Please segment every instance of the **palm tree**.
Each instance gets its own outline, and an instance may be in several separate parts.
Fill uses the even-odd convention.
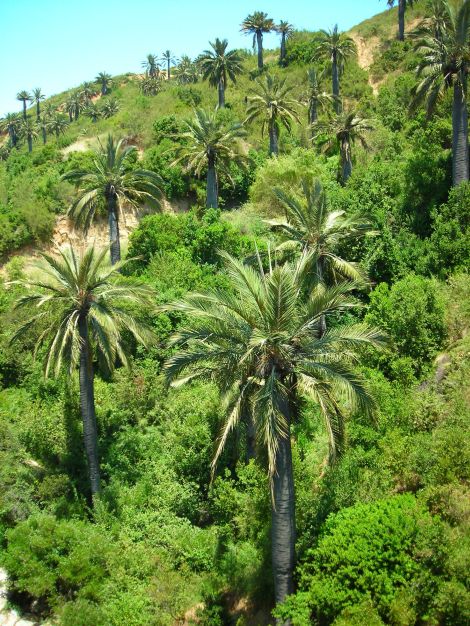
[[[31,96],[27,91],[23,90],[18,93],[16,97],[17,100],[22,102],[23,104],[23,118],[26,119],[26,115],[27,105],[26,103],[31,101]]]
[[[351,58],[356,56],[357,50],[354,40],[338,30],[338,25],[335,25],[333,29],[328,31],[324,30],[320,31],[318,42],[314,55],[314,60],[331,62],[332,74],[332,92],[335,99],[335,109],[336,113],[341,113],[341,100],[339,99],[340,91],[339,77],[343,70],[345,63]]]
[[[39,123],[40,119],[40,102],[45,99],[45,95],[42,92],[40,88],[35,88],[34,90],[33,88],[32,96],[31,100],[36,104],[36,114],[37,120]]]
[[[209,42],[213,50],[205,50],[199,58],[198,61],[203,74],[204,80],[208,80],[210,85],[218,88],[218,103],[219,108],[225,108],[225,90],[227,87],[229,77],[235,83],[237,77],[243,70],[241,57],[236,50],[227,51],[228,41],[216,38],[215,42]]]
[[[111,117],[116,114],[119,110],[119,102],[114,98],[112,98],[105,103],[102,108],[102,114],[105,119],[107,119]]]
[[[51,120],[56,113],[56,109],[54,105],[48,102],[43,108],[41,118],[39,124],[42,133],[43,143],[45,145],[47,141],[47,134],[50,129],[50,124]]]
[[[87,81],[80,86],[79,90],[80,96],[84,101],[86,105],[90,104],[92,98],[96,95],[94,83]]]
[[[95,80],[100,85],[101,93],[102,96],[106,95],[109,91],[109,89],[112,83],[112,76],[105,72],[100,72],[97,76]]]
[[[405,27],[405,14],[407,6],[412,8],[414,0],[398,0],[398,38],[400,41],[404,41]],[[391,8],[395,6],[396,0],[387,0],[387,5]]]
[[[93,123],[96,123],[101,116],[102,112],[100,108],[94,102],[90,102],[86,107],[84,110],[84,114],[88,117],[90,118]]]
[[[253,95],[248,98],[248,105],[246,122],[248,123],[259,117],[262,117],[262,128],[263,136],[267,126],[269,137],[269,155],[278,155],[278,143],[280,126],[281,124],[290,132],[292,120],[299,122],[299,118],[296,110],[297,102],[291,95],[293,87],[286,84],[286,79],[281,79],[276,76],[272,76],[268,74],[263,80],[257,80],[257,89],[252,90]]]
[[[258,69],[263,70],[263,33],[268,33],[274,30],[275,27],[274,22],[271,18],[268,18],[267,13],[257,11],[247,16],[241,25],[241,31],[247,34],[253,35],[253,48],[257,47],[258,59]]]
[[[146,74],[152,78],[158,77],[159,71],[159,65],[157,56],[152,54],[148,54],[145,60],[142,64],[142,66],[145,70]]]
[[[57,112],[53,114],[48,122],[48,130],[53,133],[56,137],[58,139],[60,135],[64,133],[68,126],[69,122],[63,114]]]
[[[468,114],[467,95],[467,76],[470,69],[470,0],[460,0],[456,3],[446,0],[441,0],[440,5],[442,13],[441,32],[436,32],[435,25],[431,23],[424,32],[424,37],[417,42],[416,49],[425,54],[417,69],[417,75],[422,79],[415,89],[413,105],[426,100],[427,111],[430,115],[443,91],[453,87],[452,134],[453,186],[469,180]]]
[[[81,98],[78,92],[73,92],[68,98],[65,103],[65,109],[69,116],[69,121],[71,122],[75,121],[79,119],[79,115],[83,108],[83,103]]]
[[[12,147],[16,147],[18,142],[18,136],[20,121],[20,114],[16,113],[8,113],[1,121],[1,128],[3,132],[7,132],[11,143]]]
[[[98,207],[104,202],[107,210],[108,216],[111,262],[114,266],[121,258],[119,228],[119,216],[126,204],[135,207],[139,204],[146,202],[159,209],[162,194],[160,189],[161,179],[156,173],[140,168],[133,169],[132,167],[137,149],[134,145],[125,147],[123,138],[116,143],[113,137],[109,134],[105,149],[100,143],[100,149],[96,152],[90,167],[85,170],[75,170],[65,173],[62,178],[75,184],[78,188],[78,196],[69,209],[69,214],[87,231],[94,218]]]
[[[234,160],[243,163],[244,159],[241,149],[240,141],[246,134],[241,124],[236,123],[229,126],[214,112],[207,112],[201,109],[196,109],[194,119],[185,122],[185,130],[177,136],[186,141],[180,149],[173,166],[183,161],[188,169],[198,176],[207,168],[206,208],[218,208],[218,171],[223,171],[231,181],[229,166]]]
[[[32,152],[33,145],[33,141],[38,137],[38,126],[36,120],[32,121],[34,120],[30,117],[25,118],[27,119],[22,119],[19,126],[19,130],[20,136],[27,140],[28,148],[28,152]]]
[[[326,193],[318,180],[312,185],[304,178],[301,183],[302,199],[293,193],[287,192],[280,188],[275,188],[274,192],[284,209],[284,219],[266,220],[272,229],[280,233],[283,242],[276,249],[280,251],[295,250],[308,255],[311,262],[309,273],[312,285],[333,286],[345,280],[350,280],[365,284],[367,280],[366,274],[358,265],[339,256],[338,248],[356,242],[363,237],[376,234],[366,216],[357,214],[347,216],[344,210],[333,210],[328,205]],[[320,320],[322,337],[326,330],[326,322],[324,316]]]
[[[176,70],[177,76],[177,81],[179,85],[195,83],[198,81],[199,75],[197,64],[192,61],[188,55],[182,55]]]
[[[337,115],[335,114],[325,121],[318,121],[312,125],[312,134],[314,139],[319,139],[326,149],[339,149],[341,161],[341,179],[344,185],[351,175],[353,166],[352,159],[351,146],[358,140],[364,148],[368,147],[365,135],[374,128],[371,120],[365,118],[360,114],[354,111],[346,111]]]
[[[370,414],[374,404],[367,385],[354,368],[361,346],[380,346],[384,339],[379,331],[361,325],[340,323],[320,338],[320,317],[337,315],[355,305],[349,294],[351,286],[345,283],[329,289],[314,291],[307,299],[302,281],[304,258],[294,265],[288,263],[269,272],[257,271],[224,254],[231,289],[192,294],[164,308],[184,313],[186,321],[171,339],[170,346],[178,351],[165,362],[164,371],[167,381],[179,385],[198,377],[215,382],[222,392],[226,415],[217,444],[213,465],[214,469],[229,436],[243,418],[245,411],[249,411],[255,423],[258,445],[265,449],[271,486],[272,504],[272,560],[276,603],[281,603],[294,591],[293,574],[295,563],[295,503],[291,443],[291,427],[300,416],[302,398],[306,397],[314,401],[325,420],[330,442],[330,458],[341,452],[344,441],[344,414],[341,408],[341,400],[347,398],[350,407]]]
[[[83,423],[83,433],[92,497],[100,493],[100,474],[97,430],[94,395],[94,359],[106,373],[112,373],[118,359],[124,365],[128,365],[128,349],[124,337],[129,334],[138,342],[146,345],[152,338],[151,332],[126,311],[125,302],[147,305],[152,292],[149,288],[128,280],[122,284],[113,279],[123,264],[110,266],[106,259],[107,251],[97,252],[93,247],[78,255],[71,247],[53,256],[42,254],[42,262],[36,266],[37,278],[25,281],[24,285],[30,293],[19,298],[15,308],[35,306],[39,311],[18,329],[12,341],[34,328],[37,340],[36,351],[45,344],[44,360],[45,376],[57,376],[64,368],[70,377],[79,368],[80,406]]]
[[[162,57],[162,61],[166,62],[167,68],[167,79],[170,80],[171,76],[170,72],[171,66],[171,64],[175,64],[176,61],[172,54],[170,50],[166,50],[163,54]]]
[[[275,29],[281,36],[281,40],[280,53],[279,63],[282,67],[285,65],[286,51],[286,42],[289,37],[294,33],[294,28],[291,24],[286,21],[281,21],[276,27],[275,25]]]
[[[312,124],[316,122],[318,118],[318,113],[319,109],[325,109],[330,104],[334,103],[334,97],[326,92],[321,90],[319,78],[317,72],[314,68],[310,68],[307,73],[308,85],[308,96],[307,100],[308,110],[308,123]]]

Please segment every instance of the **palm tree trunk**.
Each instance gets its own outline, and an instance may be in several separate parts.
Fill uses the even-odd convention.
[[[45,146],[47,142],[47,134],[46,129],[43,125],[42,129],[42,133],[43,143]]]
[[[109,191],[107,195],[108,217],[111,264],[113,265],[119,262],[121,259],[120,240],[118,215],[117,198],[114,192]]]
[[[215,162],[215,155],[209,155],[208,161],[208,165],[206,187],[206,208],[218,208],[218,191],[217,176]]]
[[[308,110],[308,120],[309,124],[312,124],[317,121],[318,117],[317,104],[313,101],[311,101]]]
[[[32,152],[33,142],[32,137],[33,136],[29,135],[27,137],[28,148],[28,152],[30,153]]]
[[[80,405],[83,423],[83,431],[85,451],[87,458],[92,498],[100,493],[100,475],[98,449],[98,441],[96,420],[94,398],[94,382],[93,365],[91,359],[86,314],[81,314],[78,321],[80,339],[81,343],[80,348],[80,361],[79,372],[80,394]]]
[[[319,259],[317,262],[316,267],[317,273],[317,277],[319,284],[322,284],[324,279],[324,274],[321,260]],[[324,314],[320,316],[320,322],[319,335],[321,339],[325,335],[327,327],[326,322],[326,318]]]
[[[342,181],[344,185],[351,175],[352,171],[352,163],[350,145],[348,139],[343,139],[341,146],[342,173]]]
[[[455,81],[454,83],[453,104],[452,119],[453,137],[452,141],[453,173],[453,186],[457,186],[461,183],[469,180],[469,157],[468,134],[468,112],[467,105],[461,82]]]
[[[167,63],[167,79],[170,80],[170,60],[168,60]]]
[[[284,66],[285,64],[286,50],[286,35],[283,31],[281,39],[280,56],[280,66]]]
[[[398,19],[399,23],[398,32],[398,41],[404,41],[405,23],[406,0],[399,0],[398,5]]]
[[[40,119],[40,103],[41,102],[37,101],[36,106],[37,120],[39,123]]]
[[[270,156],[274,155],[278,155],[278,131],[277,124],[271,122],[269,126],[269,154]]]
[[[27,108],[26,105],[26,100],[23,100],[23,117],[26,121],[27,114],[26,113]]]
[[[263,69],[263,36],[261,30],[256,31],[257,45],[258,65],[258,69],[261,70]]]
[[[282,603],[286,597],[294,592],[293,574],[295,563],[295,500],[290,429],[291,413],[290,408],[286,405],[283,411],[287,424],[287,436],[280,440],[276,458],[276,472],[273,477],[272,535],[272,563],[274,579],[275,600],[276,604]],[[282,620],[277,620],[278,626],[289,623]]]
[[[256,430],[254,421],[253,416],[250,410],[245,412],[244,418],[246,429],[246,446],[247,444],[246,457],[247,463],[251,460],[255,458],[256,454]]]
[[[339,70],[338,66],[336,53],[333,53],[332,66],[332,91],[334,98],[334,108],[336,113],[339,114],[341,111],[341,103],[339,95],[340,95],[339,76]]]
[[[222,77],[219,81],[218,86],[218,107],[221,108],[225,108],[225,85]]]
[[[69,117],[69,121],[72,122],[73,122],[73,115],[71,110],[68,111]]]

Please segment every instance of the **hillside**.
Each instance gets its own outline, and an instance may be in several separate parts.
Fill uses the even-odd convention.
[[[286,58],[279,64],[281,49],[264,50],[264,69],[252,51],[234,51],[229,59],[236,81],[227,80],[224,107],[215,110],[220,90],[201,77],[205,62],[183,59],[168,79],[149,72],[112,77],[40,100],[40,124],[36,126],[36,104],[5,127],[0,152],[0,625],[113,626],[467,626],[470,622],[470,212],[469,159],[456,137],[468,143],[468,124],[456,127],[454,90],[443,89],[430,116],[414,98],[417,66],[424,56],[409,35],[427,15],[425,2],[406,8],[404,41],[396,40],[398,9],[386,10],[345,33],[291,32],[287,23]],[[347,59],[336,75],[330,58],[333,42]],[[461,50],[470,57],[470,36]],[[268,18],[254,14],[247,22]]]

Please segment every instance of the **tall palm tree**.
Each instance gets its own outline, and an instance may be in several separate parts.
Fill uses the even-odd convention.
[[[262,70],[264,65],[263,62],[263,33],[269,33],[275,29],[274,20],[268,17],[267,13],[257,11],[247,16],[241,25],[241,31],[246,34],[253,35],[253,49],[257,47],[258,63],[258,69]]]
[[[196,83],[199,77],[199,73],[197,63],[193,62],[188,55],[182,55],[176,70],[177,77],[177,81],[179,85],[187,84]]]
[[[50,129],[50,123],[56,112],[56,108],[52,103],[47,103],[42,110],[42,115],[39,124],[41,130],[43,141],[44,146],[47,141],[47,135]]]
[[[37,277],[23,283],[30,293],[19,298],[15,308],[33,306],[40,311],[18,329],[12,341],[33,329],[37,338],[36,351],[45,344],[44,360],[45,376],[58,376],[61,370],[65,369],[71,377],[78,367],[79,372],[80,404],[83,426],[83,433],[92,497],[100,493],[100,474],[97,430],[94,395],[94,360],[107,373],[112,373],[118,359],[124,365],[128,365],[128,349],[124,337],[130,333],[139,343],[146,345],[152,340],[152,332],[127,312],[125,302],[147,305],[152,294],[149,288],[128,280],[123,285],[114,279],[118,270],[123,264],[111,266],[106,259],[107,251],[97,252],[93,247],[80,254],[70,248],[64,251],[59,250],[57,256],[42,254],[42,262],[36,266]]]
[[[45,95],[42,92],[40,88],[35,88],[34,90],[33,88],[31,100],[36,104],[36,117],[38,122],[40,121],[40,117],[41,113],[40,108],[40,102],[45,99]]]
[[[338,25],[335,25],[333,29],[328,31],[324,30],[320,31],[318,42],[313,59],[319,61],[327,61],[331,63],[332,77],[332,92],[335,99],[335,110],[338,114],[341,111],[340,88],[339,78],[344,68],[346,62],[357,55],[357,49],[354,40],[338,30]]]
[[[272,559],[276,603],[281,603],[294,591],[293,574],[295,563],[295,502],[291,444],[291,428],[300,415],[302,398],[308,397],[317,405],[325,420],[330,442],[330,458],[341,452],[344,440],[344,416],[341,400],[346,398],[350,406],[367,413],[372,411],[374,403],[367,385],[354,368],[361,346],[382,344],[383,338],[379,331],[361,325],[341,323],[320,338],[320,319],[322,315],[337,315],[354,305],[347,283],[326,290],[314,291],[306,298],[302,279],[304,258],[294,265],[288,263],[269,272],[257,271],[224,254],[231,289],[191,294],[165,308],[184,313],[186,321],[171,339],[170,345],[178,351],[166,361],[164,368],[167,381],[179,385],[198,377],[215,382],[222,392],[226,416],[220,432],[213,463],[214,468],[231,432],[239,425],[245,411],[249,410],[254,419],[258,444],[266,450],[272,498]]]
[[[69,122],[66,117],[59,112],[55,112],[51,117],[48,122],[48,130],[55,135],[58,140],[60,134],[63,134],[67,128],[69,124]]]
[[[10,142],[12,147],[16,147],[18,142],[18,138],[20,121],[20,114],[16,113],[8,113],[1,121],[1,127],[2,131],[7,132],[9,136]]]
[[[429,24],[424,30],[424,36],[416,43],[416,49],[425,54],[417,69],[417,75],[422,79],[415,89],[413,105],[426,101],[427,111],[431,114],[437,101],[443,92],[449,88],[453,88],[452,133],[453,180],[453,186],[469,180],[469,170],[467,78],[470,67],[470,0],[459,0],[455,2],[448,0],[440,0],[440,8],[442,12],[441,32],[437,32],[434,24]]]
[[[293,87],[287,84],[285,79],[281,79],[276,76],[272,76],[268,74],[261,80],[256,80],[257,88],[252,90],[252,95],[248,99],[247,117],[246,122],[248,123],[257,118],[262,118],[262,129],[263,135],[267,127],[269,135],[269,155],[278,155],[278,143],[280,127],[281,123],[290,132],[292,121],[299,121],[297,110],[297,101],[291,94]]]
[[[22,102],[23,106],[23,118],[26,119],[27,102],[31,102],[31,96],[27,91],[23,90],[18,93],[16,97],[17,100]]]
[[[95,153],[92,163],[87,170],[73,170],[64,174],[63,179],[74,183],[78,188],[78,194],[76,199],[69,208],[69,215],[87,230],[92,222],[99,207],[104,201],[108,216],[111,259],[113,265],[117,264],[121,258],[119,227],[119,218],[126,204],[135,207],[145,202],[159,209],[162,193],[160,189],[161,179],[156,173],[140,168],[133,169],[132,165],[137,149],[134,145],[125,147],[123,138],[116,143],[113,137],[109,134],[106,147],[100,145],[100,149]]]
[[[107,95],[108,92],[112,83],[112,79],[111,75],[105,72],[100,72],[95,79],[96,82],[100,84],[101,94],[102,96]]]
[[[167,68],[167,79],[170,80],[171,76],[170,71],[171,73],[171,67],[172,63],[174,65],[176,61],[172,54],[170,50],[166,50],[162,55],[162,61],[166,62]]]
[[[20,136],[27,140],[28,148],[28,152],[32,153],[33,146],[33,142],[38,136],[38,126],[37,121],[32,119],[31,117],[27,117],[26,119],[22,119],[19,126],[19,130]]]
[[[196,109],[194,119],[185,121],[185,130],[177,136],[185,140],[184,144],[180,149],[174,164],[184,162],[188,169],[198,176],[207,169],[206,182],[206,208],[218,208],[218,172],[223,171],[231,181],[229,166],[233,161],[244,162],[240,141],[246,134],[241,124],[237,123],[228,126],[215,112],[207,112],[201,109]]]
[[[280,21],[280,23],[275,26],[275,30],[281,35],[281,39],[280,54],[279,63],[281,66],[285,66],[286,52],[287,54],[286,45],[287,40],[294,33],[294,29],[293,25],[286,21]]]
[[[312,124],[317,121],[319,109],[325,109],[330,104],[334,104],[334,97],[326,92],[321,90],[320,83],[320,78],[315,68],[310,68],[307,73],[308,87],[307,103],[308,117],[308,123]]]
[[[353,167],[351,147],[357,140],[366,149],[368,146],[366,139],[367,132],[373,130],[374,127],[372,121],[364,117],[360,114],[354,111],[344,111],[338,115],[334,115],[325,121],[318,121],[312,125],[312,134],[314,139],[319,139],[326,149],[338,149],[340,154],[341,164],[341,179],[344,185],[351,175]]]
[[[78,92],[73,92],[69,96],[64,104],[65,109],[69,116],[69,121],[72,122],[78,120],[80,114],[83,109],[83,101]]]
[[[405,29],[405,15],[407,7],[412,7],[415,0],[398,0],[398,34],[397,36],[400,41],[404,41]],[[396,0],[387,0],[387,3],[390,8],[394,7],[396,3]]]
[[[204,80],[208,80],[210,85],[218,88],[218,104],[219,108],[224,108],[225,104],[225,90],[227,87],[229,77],[235,83],[237,77],[243,70],[241,57],[236,50],[227,51],[228,42],[227,39],[221,40],[217,37],[215,42],[209,42],[213,50],[205,50],[199,58],[198,61],[203,74]]]
[[[146,74],[152,78],[155,78],[159,73],[159,65],[157,56],[152,54],[148,54],[145,60],[142,64],[142,66],[145,70]]]

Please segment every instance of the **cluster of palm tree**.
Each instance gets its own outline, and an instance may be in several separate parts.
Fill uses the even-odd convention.
[[[274,20],[268,17],[267,13],[256,11],[244,19],[241,25],[241,31],[246,34],[253,36],[253,49],[257,50],[258,69],[262,71],[264,67],[263,50],[263,34],[271,32],[278,32],[281,36],[280,53],[279,62],[281,66],[285,64],[287,51],[286,44],[288,38],[294,33],[294,29],[293,25],[286,21],[282,20],[279,24],[275,24]]]
[[[97,77],[95,83],[89,82],[85,82],[77,89],[71,93],[61,107],[68,113],[70,123],[71,122],[78,120],[81,113],[85,115],[95,122],[100,118],[109,118],[118,112],[119,108],[118,101],[114,98],[106,99],[101,105],[97,105],[95,100],[98,95],[96,88],[96,83],[98,83],[101,96],[109,94],[111,82],[111,77],[102,71]]]

